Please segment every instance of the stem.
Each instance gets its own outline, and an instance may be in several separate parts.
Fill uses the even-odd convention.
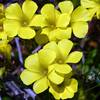
[[[19,39],[18,37],[15,38],[16,48],[17,46],[19,60],[21,65],[23,65],[23,58],[20,46]]]
[[[33,50],[32,53],[34,53],[38,52],[41,48],[43,46],[39,46]]]

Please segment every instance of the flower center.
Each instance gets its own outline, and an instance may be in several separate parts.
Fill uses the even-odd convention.
[[[47,75],[48,71],[45,67],[42,72],[43,75]]]
[[[28,20],[24,19],[21,21],[21,24],[23,27],[28,26],[29,23]]]
[[[61,59],[59,59],[56,61],[60,64],[63,64],[65,62]]]

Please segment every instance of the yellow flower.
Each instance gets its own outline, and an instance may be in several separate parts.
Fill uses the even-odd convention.
[[[63,76],[70,73],[72,70],[69,64],[66,63],[78,63],[82,57],[82,52],[78,51],[75,51],[71,53],[70,52],[73,46],[73,44],[70,40],[64,39],[60,41],[59,40],[58,45],[56,42],[52,41],[49,43],[45,45],[43,49],[48,49],[55,52],[56,53],[56,57],[55,62],[51,65],[50,65],[48,69],[50,74],[48,75],[48,79],[52,81],[53,83],[58,84],[60,84],[56,81],[58,80],[54,77],[53,77],[55,73],[59,73],[58,74]]]
[[[62,40],[57,43],[54,41],[52,41],[45,45],[43,49],[49,49],[55,52],[56,54],[56,63],[61,64],[63,64],[66,63],[64,64],[69,63],[78,63],[82,57],[82,52],[78,51],[74,51],[70,53],[71,49],[72,49],[73,45],[72,41],[65,39]]]
[[[29,85],[33,83],[34,81],[33,89],[35,92],[36,93],[40,93],[44,91],[48,88],[49,84],[49,81],[57,85],[61,84],[64,80],[65,75],[69,74],[70,72],[71,74],[72,68],[67,64],[65,63],[75,63],[79,62],[82,57],[82,53],[78,51],[73,52],[69,54],[70,50],[71,51],[73,44],[70,40],[63,39],[62,41],[58,42],[58,44],[55,43],[57,42],[53,42],[53,41],[45,45],[44,48],[37,53],[30,55],[27,59],[26,57],[25,63],[25,67],[26,69],[22,72],[20,76],[22,81],[23,81],[24,84]]]
[[[71,98],[75,95],[73,94],[77,92],[78,84],[77,80],[73,78],[71,79],[69,79],[65,78],[65,79],[60,85],[56,85],[52,83],[50,83],[50,85],[49,92],[53,95],[55,99],[60,100],[61,99],[65,100],[66,99]]]
[[[65,14],[60,13],[54,6],[53,4],[45,4],[42,8],[41,10],[41,14],[36,15],[33,19],[30,24],[30,26],[38,26],[42,27],[42,32],[40,33],[44,35],[44,34],[48,36],[49,40],[50,41],[55,40],[53,41],[64,39],[69,39],[71,36],[71,28],[69,27],[67,27],[70,21],[70,17],[69,14],[65,13]],[[38,38],[39,36],[36,38],[39,40]],[[42,37],[41,39],[43,39]]]
[[[0,53],[1,53],[8,59],[12,58],[11,57],[11,45],[8,44],[8,40],[4,39],[5,40],[0,40]]]
[[[100,19],[100,0],[81,0],[81,5],[89,10],[90,16],[91,19],[96,13],[97,18]]]
[[[58,5],[62,13],[66,13],[70,14],[71,18],[70,24],[72,29],[75,36],[79,38],[84,38],[86,34],[88,31],[88,25],[87,21],[89,20],[89,15],[88,10],[84,8],[81,6],[77,7],[74,11],[73,9],[74,9],[73,5],[71,1],[62,1],[64,2],[60,2]]]
[[[29,26],[30,23],[32,18],[33,18],[34,15],[37,9],[38,8],[36,3],[30,0],[26,0],[26,2],[25,0],[22,6],[22,10],[19,4],[17,3],[12,4],[6,8],[5,14],[6,18],[5,22],[4,23],[4,28],[7,33],[9,37],[13,37],[17,35],[22,38],[25,39],[30,39],[34,37],[35,35],[35,31],[30,27]]]
[[[33,83],[34,81],[33,88],[33,89],[37,94],[42,92],[46,90],[47,88],[48,90],[49,82],[48,75],[49,75],[48,71],[48,67],[53,63],[56,57],[55,51],[54,53],[53,51],[46,49],[45,50],[43,49],[39,51],[39,52],[29,56],[30,57],[26,58],[25,63],[25,67],[26,69],[22,72],[20,76],[22,81],[23,81],[24,84],[29,85]],[[56,80],[56,83],[61,83],[64,79],[65,78],[55,73],[54,74],[53,78],[54,76]]]

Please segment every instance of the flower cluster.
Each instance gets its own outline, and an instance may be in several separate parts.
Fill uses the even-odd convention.
[[[34,92],[37,93],[37,94],[42,92],[49,88],[49,92],[51,92],[57,100],[58,99],[63,99],[72,98],[77,90],[77,86],[78,84],[76,79],[71,78],[72,69],[69,63],[78,63],[82,57],[82,52],[78,51],[70,52],[73,46],[73,44],[70,40],[64,39],[57,43],[53,41],[48,43],[37,53],[33,54],[26,58],[25,63],[25,68],[26,68],[21,74],[21,80],[25,83],[23,84],[29,85],[33,83],[34,81],[33,88]]]
[[[82,52],[78,51],[71,51],[73,46],[73,42],[70,39],[73,33],[75,37],[80,38],[84,38],[86,35],[88,31],[88,21],[90,21],[94,16],[96,13],[96,17],[100,19],[100,1],[98,0],[81,0],[81,5],[76,8],[74,8],[74,6],[72,2],[67,0],[60,2],[59,3],[56,8],[53,4],[50,3],[46,4],[42,7],[40,11],[38,11],[38,7],[36,3],[34,1],[30,0],[25,0],[22,5],[15,3],[11,4],[5,8],[1,3],[0,6],[0,51],[4,52],[8,52],[3,48],[9,48],[7,49],[10,53],[11,49],[11,48],[8,44],[8,42],[12,39],[17,36],[21,38],[22,39],[31,39],[35,38],[35,41],[39,44],[40,44],[44,45],[42,49],[36,53],[32,54],[26,58],[25,63],[25,68],[21,74],[20,77],[24,84],[29,85],[33,84],[33,89],[36,94],[40,93],[46,90],[47,89],[49,89],[49,92],[53,95],[55,99],[63,99],[72,98],[77,91],[78,85],[77,79],[71,78],[73,74],[73,70],[70,65],[78,63],[81,60],[82,56]]]

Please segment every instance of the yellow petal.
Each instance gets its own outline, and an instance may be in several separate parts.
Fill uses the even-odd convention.
[[[5,14],[6,18],[10,19],[14,19],[21,20],[21,19],[23,15],[20,5],[17,3],[13,4],[12,4],[6,8]]]
[[[35,27],[39,26],[37,27],[43,27],[48,26],[46,20],[43,15],[34,15],[34,16],[31,21],[29,26],[37,26]]]
[[[52,86],[50,86],[49,91],[54,97],[56,100],[60,100],[60,93],[58,93],[58,92],[54,90]]]
[[[57,40],[58,39],[59,40],[66,39],[70,39],[71,37],[72,30],[69,26],[68,28],[64,29],[57,28],[55,32]]]
[[[35,2],[30,0],[26,0],[26,2],[25,0],[22,6],[22,9],[25,15],[28,19],[32,19],[32,18],[36,11],[38,7],[36,3]]]
[[[34,92],[37,94],[44,92],[47,88],[48,90],[48,81],[47,77],[44,77],[40,79],[34,83],[33,88]]]
[[[60,2],[58,5],[62,13],[64,13],[71,14],[74,8],[72,2],[70,1],[62,1],[64,2]]]
[[[23,39],[32,39],[35,35],[35,31],[29,27],[21,27],[19,30],[18,36]]]
[[[89,19],[89,14],[88,10],[84,8],[81,6],[78,7],[73,11],[71,19],[72,22],[83,21],[88,21]]]
[[[55,52],[48,49],[43,49],[39,51],[39,54],[38,52],[40,64],[47,68],[48,68],[48,65],[52,64],[54,61],[56,57],[56,53]]]
[[[4,29],[7,34],[9,37],[13,37],[17,35],[19,31],[20,25],[20,23],[16,20],[5,20],[4,23]]]
[[[33,54],[29,56],[25,59],[25,68],[27,68],[29,70],[33,72],[40,72],[41,70],[41,69],[40,65],[39,60],[37,52],[36,54]]]
[[[69,91],[68,89],[65,89],[63,93],[60,94],[61,98],[61,99],[65,99],[72,98],[74,95],[74,93]]]
[[[49,24],[55,24],[56,20],[56,11],[53,4],[46,4],[42,7],[41,11],[41,14],[44,15],[47,20]]]
[[[93,8],[97,6],[96,2],[92,0],[81,0],[81,5],[86,8]]]
[[[56,25],[56,27],[60,27],[64,28],[67,27],[70,21],[70,16],[66,13],[62,14],[60,14],[60,17],[59,15]]]
[[[45,27],[47,28],[43,28],[41,34],[44,34],[48,36],[52,30],[50,27]]]
[[[72,68],[67,64],[54,64],[55,68],[55,71],[61,74],[67,74],[71,72],[72,70]]]
[[[78,88],[78,83],[76,79],[72,78],[70,81],[70,82],[69,86],[66,86],[66,89],[70,90],[69,91],[74,93],[77,92]]]
[[[77,51],[73,51],[75,52],[70,53],[67,59],[66,58],[66,63],[77,63],[81,60],[82,56],[82,52]]]
[[[71,50],[73,46],[73,44],[70,40],[64,39],[62,40],[61,40],[58,44],[59,49],[63,57],[66,58],[67,56]]]
[[[50,72],[48,76],[48,79],[55,84],[60,84],[64,81],[64,77],[63,77],[58,74],[54,71],[54,70]]]
[[[21,74],[20,77],[22,81],[25,85],[30,85],[35,81],[41,78],[42,76],[40,74],[36,73],[34,73],[25,69]]]
[[[50,49],[50,50],[55,52],[56,54],[57,59],[60,55],[59,56],[60,53],[57,45],[55,41],[52,41],[48,43],[42,48],[46,49]]]
[[[86,35],[88,31],[88,23],[86,22],[75,22],[77,23],[73,23],[72,26],[73,32],[76,37],[80,38],[84,38]]]

